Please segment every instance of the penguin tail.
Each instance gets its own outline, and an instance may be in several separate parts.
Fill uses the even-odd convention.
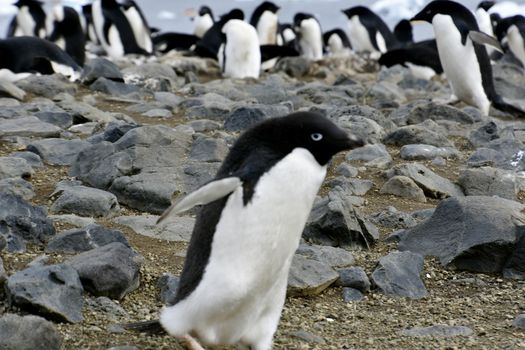
[[[504,101],[504,99],[500,96],[495,96],[497,97],[493,99],[492,103],[494,107],[495,108],[503,112],[505,112],[515,117],[524,118],[525,118],[525,111],[522,110]]]
[[[165,334],[166,332],[162,327],[159,320],[152,320],[150,321],[143,321],[130,323],[122,324],[121,325],[124,329],[135,332],[143,333],[156,334]]]

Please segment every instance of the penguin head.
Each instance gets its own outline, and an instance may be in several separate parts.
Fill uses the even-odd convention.
[[[308,150],[314,157],[319,164],[323,166],[327,164],[335,154],[342,151],[357,148],[363,146],[364,142],[356,137],[348,134],[327,118],[317,113],[309,112],[297,112],[278,118],[272,118],[260,123],[245,133],[252,142],[252,147],[257,147],[262,146],[283,157],[290,153],[297,148],[302,148]]]
[[[478,4],[477,8],[481,8],[487,11],[496,4],[496,1],[482,1]]]
[[[212,19],[213,18],[213,14],[211,9],[207,6],[203,5],[205,6],[201,6],[198,13],[199,16],[209,15]]]
[[[299,32],[300,31],[301,23],[302,21],[310,19],[314,19],[316,18],[312,15],[307,13],[298,12],[300,13],[296,13],[294,17],[294,28],[296,32]]]
[[[237,8],[236,8],[234,9],[233,9],[229,12],[225,14],[223,14],[220,18],[220,22],[223,25],[232,19],[244,20],[245,16],[243,11]]]
[[[450,16],[454,19],[462,19],[470,21],[474,18],[472,13],[466,8],[462,5],[456,2],[449,0],[434,0],[428,4],[417,14],[409,21],[414,22],[422,21],[432,23],[434,16],[439,15],[446,15]]]
[[[258,8],[261,9],[261,13],[268,11],[273,13],[277,13],[277,11],[281,8],[272,2],[268,1],[264,1],[264,2],[260,4]]]
[[[346,9],[341,11],[348,17],[346,18],[350,19],[354,16],[360,16],[358,17],[364,16],[362,17],[368,16],[373,13],[370,9],[364,6],[357,6]]]
[[[408,44],[413,42],[413,29],[411,24],[409,20],[403,19],[395,26],[394,31],[393,30],[394,35],[399,42],[404,44]]]
[[[13,4],[15,6],[19,8],[26,6],[30,8],[37,7],[41,7],[43,3],[41,1],[37,0],[18,0],[17,2]]]

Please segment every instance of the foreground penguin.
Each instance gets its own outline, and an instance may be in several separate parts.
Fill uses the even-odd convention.
[[[18,36],[34,36],[42,38],[46,38],[46,15],[42,7],[42,2],[37,0],[19,0],[13,4],[19,8],[18,13],[10,24],[7,36],[9,37]]]
[[[453,1],[437,0],[430,3],[414,17],[411,21],[425,21],[433,24],[440,60],[454,95],[453,97],[478,108],[484,115],[488,115],[491,103],[495,108],[520,117],[525,116],[524,112],[504,102],[502,97],[497,94],[494,87],[491,64],[486,50],[483,44],[489,43],[495,46],[499,45],[496,39],[480,32],[474,15],[466,8],[460,4]]]
[[[250,23],[257,31],[260,45],[274,45],[278,44],[278,35],[279,23],[277,13],[280,7],[269,1],[263,1],[254,11],[250,19]]]
[[[297,37],[297,45],[302,56],[311,60],[320,60],[323,56],[323,41],[321,27],[317,19],[313,15],[305,13],[297,13],[294,17],[294,26]]]
[[[219,50],[218,57],[219,64],[222,69],[223,76],[230,78],[258,78],[261,70],[261,54],[257,32],[253,26],[241,20],[236,19],[232,19],[225,24],[222,29],[225,41]]]
[[[82,27],[79,14],[71,7],[59,5],[54,5],[52,13],[52,22],[50,34],[47,39],[55,43],[72,57],[78,65],[83,66],[85,59],[85,49],[86,39],[84,31]]]
[[[271,350],[273,336],[277,328],[284,302],[290,265],[317,193],[326,174],[328,162],[338,152],[362,146],[362,142],[347,134],[329,120],[315,113],[301,112],[278,118],[272,118],[253,127],[239,137],[213,180],[168,209],[158,221],[163,221],[196,205],[203,205],[197,216],[174,304],[162,310],[160,320],[128,325],[128,329],[157,330],[161,327],[171,335],[190,341],[189,334],[195,335],[200,341],[208,345],[237,345],[259,350]]]

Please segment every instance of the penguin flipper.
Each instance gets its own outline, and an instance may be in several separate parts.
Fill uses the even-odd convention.
[[[159,320],[151,320],[149,321],[144,321],[121,324],[122,327],[127,330],[136,332],[154,334],[165,334],[166,332],[162,327]]]
[[[478,31],[469,31],[469,37],[472,41],[481,45],[488,45],[493,47],[498,51],[503,53],[503,50],[498,40],[495,38],[482,32]]]
[[[239,177],[226,177],[228,178],[223,178],[210,182],[188,195],[178,202],[171,205],[160,217],[157,222],[158,225],[160,223],[170,216],[175,215],[188,210],[197,205],[203,205],[219,199],[229,194],[242,185],[242,182]]]

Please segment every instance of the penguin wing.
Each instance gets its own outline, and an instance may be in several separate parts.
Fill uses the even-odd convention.
[[[503,53],[503,50],[500,44],[497,39],[485,33],[478,31],[470,31],[469,33],[469,37],[472,41],[477,43],[481,45],[489,45],[493,47],[497,50]]]
[[[158,224],[164,221],[169,217],[188,210],[197,205],[204,205],[226,196],[242,185],[242,183],[239,177],[227,177],[210,182],[191,193],[178,202],[171,205],[160,217],[157,222]]]

